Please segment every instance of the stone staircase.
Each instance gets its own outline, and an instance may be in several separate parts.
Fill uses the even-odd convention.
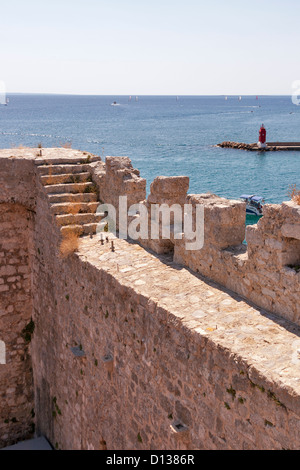
[[[63,236],[69,233],[74,233],[79,236],[95,234],[98,225],[106,214],[96,212],[97,208],[100,204],[98,200],[97,188],[92,179],[90,169],[90,163],[97,161],[102,161],[100,157],[93,156],[88,159],[76,158],[52,158],[51,160],[39,159],[35,161],[42,185],[43,185],[50,203],[50,209],[58,225]]]

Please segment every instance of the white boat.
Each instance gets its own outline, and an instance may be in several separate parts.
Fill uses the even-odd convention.
[[[119,106],[119,102],[118,104],[115,100],[112,104],[111,102],[111,106]]]
[[[254,195],[253,195],[244,194],[240,196],[240,199],[246,202],[246,214],[258,216],[262,216],[263,215],[263,211],[262,211],[264,200],[262,197]]]
[[[228,99],[227,95],[226,97],[225,95],[225,101],[229,100]]]
[[[238,99],[240,102],[242,99],[242,97],[240,95]]]
[[[135,99],[136,102],[138,102],[138,96],[136,96]]]

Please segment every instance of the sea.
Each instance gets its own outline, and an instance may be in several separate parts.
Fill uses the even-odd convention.
[[[185,175],[190,178],[189,193],[198,194],[208,192],[231,199],[237,199],[242,193],[255,194],[263,197],[266,203],[279,203],[289,199],[289,187],[296,184],[300,189],[300,152],[255,152],[215,147],[219,143],[230,140],[240,142],[253,143],[258,141],[259,128],[263,122],[267,132],[267,141],[300,141],[300,106],[294,105],[290,96],[211,96],[92,96],[37,94],[8,94],[9,106],[0,106],[0,148],[35,147],[40,143],[44,147],[68,146],[104,157],[108,155],[130,157],[134,167],[139,169],[142,177],[147,178],[147,192],[155,176]]]

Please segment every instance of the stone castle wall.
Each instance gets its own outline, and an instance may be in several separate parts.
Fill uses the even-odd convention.
[[[145,193],[145,182],[127,159],[108,158],[106,162],[91,163],[90,170],[99,191],[99,200],[114,205],[119,195],[127,195],[130,205],[141,201],[148,207],[155,202],[204,203],[207,223],[204,248],[200,253],[186,252],[182,239],[158,240],[150,246],[148,240],[139,242],[160,254],[153,256],[138,245],[115,239],[116,252],[111,252],[109,244],[102,246],[97,238],[84,237],[79,252],[64,260],[59,255],[60,232],[51,213],[49,201],[34,164],[37,155],[11,159],[4,151],[1,156],[0,180],[5,184],[1,190],[0,219],[1,243],[11,242],[10,247],[0,249],[5,261],[0,268],[14,265],[10,261],[18,258],[17,273],[3,274],[1,295],[0,338],[6,342],[8,363],[0,366],[1,381],[0,390],[5,406],[0,405],[0,445],[4,446],[30,435],[34,414],[37,433],[45,435],[56,449],[297,449],[300,429],[297,351],[299,310],[297,302],[299,274],[285,265],[299,262],[298,239],[299,209],[290,203],[268,207],[258,226],[247,228],[248,252],[241,245],[244,235],[244,205],[237,201],[233,202],[207,195],[187,195],[188,183],[186,178],[158,178],[153,184],[147,201]],[[175,261],[222,284],[268,310],[281,314],[280,318],[250,306],[241,299],[174,263],[173,256]],[[30,342],[25,340],[23,331],[33,317],[34,331]],[[11,291],[19,283],[21,291],[15,290],[12,301]]]
[[[13,444],[16,440],[32,436],[34,429],[34,413],[32,364],[30,352],[30,344],[33,331],[32,320],[31,265],[31,245],[33,224],[32,215],[25,207],[18,204],[2,203],[0,207],[0,339],[5,345],[5,364],[0,364],[0,447]]]
[[[245,202],[229,200],[211,194],[187,195],[188,178],[182,177],[165,178],[157,177],[152,184],[150,194],[144,203],[150,213],[152,204],[169,204],[192,205],[195,225],[195,207],[200,204],[204,209],[204,246],[197,250],[186,250],[187,238],[177,239],[171,234],[170,239],[151,240],[149,231],[149,240],[139,240],[143,246],[148,247],[158,253],[173,252],[175,261],[236,292],[257,305],[282,316],[300,325],[300,313],[299,292],[300,274],[295,268],[300,265],[300,206],[291,201],[279,205],[265,204],[263,211],[263,216],[257,225],[248,226],[245,234]],[[247,246],[242,243],[246,236]]]
[[[242,354],[235,353],[225,345],[183,323],[174,301],[173,308],[164,307],[151,295],[140,293],[141,274],[130,271],[129,278],[121,272],[129,268],[122,262],[118,271],[104,261],[112,255],[110,251],[98,249],[99,242],[91,241],[84,251],[61,265],[55,261],[50,266],[57,280],[50,291],[46,274],[39,275],[39,295],[36,313],[37,332],[34,341],[33,363],[35,372],[37,429],[48,438],[56,449],[222,449],[297,448],[300,425],[298,398],[271,375],[265,374]],[[116,251],[123,254],[126,248],[116,243]],[[39,309],[40,304],[47,306],[46,312]],[[266,322],[265,329],[270,328],[270,323]]]
[[[34,209],[36,198],[35,190],[34,165],[31,158],[23,158],[24,151],[19,150],[15,156],[15,151],[8,151],[1,160],[0,177],[0,321],[0,338],[5,344],[5,358],[6,364],[0,364],[0,395],[1,399],[0,414],[0,448],[12,444],[18,440],[32,436],[34,432],[34,408],[32,363],[30,351],[33,326],[31,321],[32,315],[31,269],[32,249],[32,237],[34,222]]]
[[[149,215],[149,239],[139,239],[141,245],[159,254],[173,252],[175,261],[225,286],[260,306],[280,315],[300,325],[300,305],[298,301],[300,274],[293,267],[300,265],[300,206],[291,201],[279,205],[266,203],[263,210],[264,217],[256,225],[248,226],[245,233],[245,202],[229,200],[210,194],[188,195],[189,179],[185,177],[157,177],[151,185],[149,195],[146,200],[146,183],[132,167],[128,158],[107,157],[106,166],[102,163],[95,163],[93,171],[95,180],[98,184],[101,200],[118,208],[118,195],[128,195],[128,208],[133,204],[141,203],[147,210]],[[186,250],[186,240],[183,235],[182,240],[175,239],[171,232],[170,239],[161,237],[161,221],[160,223],[160,240],[151,240],[151,207],[156,204],[179,205],[189,204],[193,206],[195,220],[195,207],[200,204],[204,207],[204,247],[198,250]],[[246,238],[247,246],[242,242]]]

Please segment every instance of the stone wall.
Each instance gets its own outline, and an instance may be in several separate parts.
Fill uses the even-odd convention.
[[[5,343],[6,364],[0,364],[0,395],[1,399],[0,414],[0,447],[10,445],[21,439],[31,437],[34,431],[34,415],[33,380],[31,354],[31,342],[34,325],[32,321],[32,299],[31,282],[33,243],[33,232],[36,196],[35,173],[32,151],[16,149],[1,151],[0,180],[0,338]]]
[[[13,150],[1,150],[0,186],[0,203],[6,202],[17,203],[21,204],[33,211],[34,209],[36,199],[35,182],[35,176],[34,157],[32,152],[19,149]]]
[[[265,214],[258,225],[247,229],[248,249],[243,246],[245,207],[240,201],[230,201],[211,195],[187,195],[188,178],[157,178],[152,185],[149,197],[145,201],[145,182],[132,167],[129,159],[109,157],[106,162],[91,163],[91,173],[98,186],[100,201],[115,204],[119,195],[128,195],[129,204],[140,202],[147,207],[156,203],[203,204],[206,223],[203,250],[187,253],[183,240],[158,240],[150,246],[141,240],[154,254],[135,244],[109,236],[115,242],[115,251],[111,251],[109,243],[102,245],[96,236],[83,237],[78,252],[62,260],[59,251],[61,234],[51,210],[47,192],[35,167],[38,155],[33,151],[23,158],[10,158],[9,151],[2,151],[0,177],[2,184],[0,202],[0,262],[0,339],[6,342],[8,364],[0,366],[0,447],[30,436],[34,413],[37,435],[44,434],[57,449],[298,449],[300,433],[299,396],[299,367],[300,331],[296,324],[299,320],[299,276],[294,269],[285,267],[299,262],[299,208],[291,203],[266,206]],[[54,159],[56,154],[75,162],[82,154],[71,150],[49,151]],[[267,309],[262,310],[246,302],[245,297]],[[224,289],[208,280],[213,279],[231,290]],[[269,312],[281,314],[279,318]]]
[[[140,243],[158,253],[167,252],[174,252],[174,260],[236,292],[251,301],[300,325],[300,311],[299,296],[300,274],[295,268],[300,265],[300,206],[291,201],[279,205],[265,204],[263,211],[264,215],[257,225],[248,226],[245,235],[245,203],[241,201],[228,200],[211,194],[187,195],[188,184],[185,177],[168,178],[157,177],[152,184],[147,201],[142,203],[150,210],[152,204],[168,204],[193,205],[193,224],[195,229],[195,207],[200,204],[204,209],[204,246],[199,250],[186,250],[187,239],[174,239],[173,235],[168,239],[150,240],[150,229],[148,241],[141,239]],[[246,236],[247,246],[242,243]]]
[[[128,209],[132,205],[145,200],[146,196],[146,180],[140,177],[140,172],[132,167],[131,160],[127,157],[106,157],[105,165],[103,162],[96,162],[91,165],[91,173],[94,181],[98,188],[100,201],[106,204],[110,204],[115,207],[117,214],[117,228],[119,228],[119,196],[126,196]]]
[[[130,271],[121,258],[119,268],[112,269],[117,259],[126,249],[126,242],[116,241],[116,258],[104,248],[99,248],[99,242],[93,240],[78,253],[62,264],[53,259],[50,268],[56,279],[50,293],[46,273],[39,276],[39,303],[50,307],[36,313],[37,333],[34,340],[34,363],[36,390],[37,427],[57,449],[271,449],[296,449],[299,443],[300,421],[298,406],[299,396],[281,384],[279,380],[265,371],[262,363],[256,368],[250,358],[245,359],[245,348],[250,350],[246,343],[241,344],[240,354],[208,334],[214,330],[215,326],[207,331],[192,328],[185,323],[177,308],[174,293],[169,292],[174,302],[167,307],[144,292],[140,272]],[[158,259],[153,268],[157,282],[163,282]],[[266,335],[272,322],[265,321],[263,339],[270,340]],[[143,264],[136,251],[129,258],[135,257],[137,265]],[[181,278],[175,292],[180,293]],[[146,276],[150,283],[150,274],[148,270]],[[222,317],[227,315],[223,307]]]
[[[31,436],[34,431],[34,415],[32,366],[30,352],[31,333],[33,332],[33,325],[31,321],[32,311],[31,282],[30,243],[33,225],[32,214],[20,204],[0,204],[0,340],[4,341],[6,352],[6,364],[0,365],[0,447],[12,444],[20,439]]]

